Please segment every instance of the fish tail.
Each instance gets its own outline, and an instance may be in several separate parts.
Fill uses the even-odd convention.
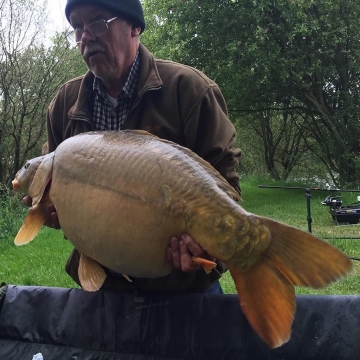
[[[259,218],[271,231],[271,240],[268,248],[258,263],[248,270],[241,273],[233,266],[228,267],[234,280],[240,300],[240,304],[244,313],[252,327],[269,347],[274,348],[280,346],[289,340],[296,306],[295,286],[304,286],[316,288],[321,288],[346,276],[352,270],[352,263],[350,259],[336,248],[308,233],[267,218]]]
[[[245,273],[240,273],[230,267],[229,268],[231,275],[234,280],[239,297],[241,308],[247,319],[252,327],[262,340],[271,348],[277,347],[288,341],[290,337],[292,324],[296,306],[294,287],[288,281],[277,269],[273,267],[267,259],[265,261],[258,264]]]
[[[28,213],[24,221],[15,238],[14,243],[19,246],[24,245],[32,241],[40,231],[42,227],[45,222],[46,214],[46,203],[41,203],[36,205],[29,209]]]

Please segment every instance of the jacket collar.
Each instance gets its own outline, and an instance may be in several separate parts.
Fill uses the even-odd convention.
[[[159,74],[154,56],[150,53],[146,47],[140,43],[139,47],[140,63],[140,75],[138,85],[138,97],[140,97],[147,91],[151,89],[156,89],[162,87],[163,83]]]

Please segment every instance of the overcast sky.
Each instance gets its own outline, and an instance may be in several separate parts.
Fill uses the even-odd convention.
[[[48,9],[50,18],[50,22],[49,25],[55,30],[60,31],[64,30],[69,27],[69,25],[65,16],[64,11],[66,0],[50,0],[48,3]]]

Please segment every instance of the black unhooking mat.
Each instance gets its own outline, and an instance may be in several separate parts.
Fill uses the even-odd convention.
[[[237,295],[214,295],[196,294],[172,295],[143,295],[132,293],[120,293],[105,291],[86,293],[81,290],[43,287],[3,286],[0,291],[0,332],[0,360],[31,360],[35,354],[41,353],[44,360],[91,360],[144,360],[171,359],[218,360],[223,359],[280,360],[345,360],[360,359],[360,296],[297,296],[297,310],[291,340],[279,349],[269,350],[259,339],[250,327],[239,308]]]

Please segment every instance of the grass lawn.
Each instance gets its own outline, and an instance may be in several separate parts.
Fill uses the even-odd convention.
[[[0,280],[9,284],[47,286],[72,287],[78,287],[65,272],[64,266],[72,248],[71,244],[62,237],[62,232],[44,227],[36,239],[28,245],[17,247],[13,244],[13,240],[25,216],[25,209],[15,206],[16,215],[10,212],[8,203],[0,203]],[[305,190],[260,189],[256,181],[250,179],[242,181],[243,201],[242,206],[247,210],[263,216],[270,217],[305,230],[308,228]],[[345,252],[348,256],[360,258],[360,239],[346,239],[346,237],[360,237],[360,225],[339,226],[335,225],[329,213],[329,209],[319,203],[330,193],[319,191],[313,191],[311,201],[312,233],[328,241]],[[297,289],[297,294],[358,294],[360,290],[360,261],[353,261],[354,271],[349,277],[322,290],[304,289]],[[234,283],[227,272],[221,280],[225,293],[235,293]],[[343,198],[344,204],[349,204],[355,201],[357,194],[344,193]],[[14,207],[12,202],[10,207]]]
[[[29,244],[18,247],[13,244],[13,239],[10,238],[5,241],[0,242],[0,282],[4,281],[9,284],[63,287],[77,287],[77,285],[66,273],[64,269],[65,264],[72,249],[72,244],[63,238],[62,232],[45,227],[43,227],[36,239]]]

